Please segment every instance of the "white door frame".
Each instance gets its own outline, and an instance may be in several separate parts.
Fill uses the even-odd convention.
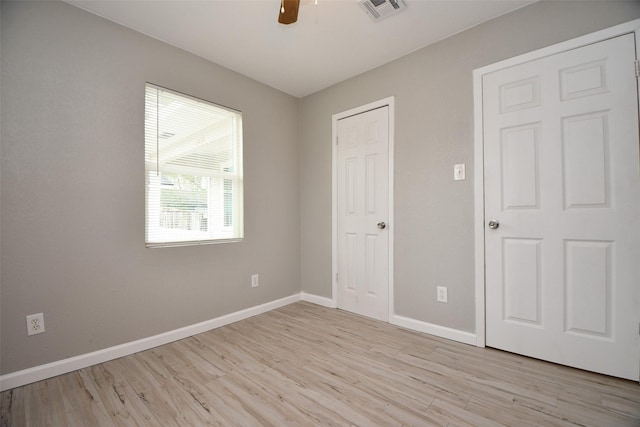
[[[509,67],[581,47],[625,34],[633,33],[636,40],[636,56],[640,58],[640,42],[639,38],[640,26],[640,19],[632,21],[599,31],[535,51],[480,68],[473,71],[474,103],[474,211],[475,257],[476,345],[483,348],[486,342],[485,323],[485,250],[484,229],[485,225],[484,210],[484,159],[482,93],[482,80],[484,75]],[[638,95],[640,99],[640,89]]]
[[[337,199],[337,174],[338,148],[336,143],[338,134],[338,120],[383,107],[388,106],[389,110],[389,143],[388,147],[389,161],[388,177],[389,181],[389,198],[388,203],[389,211],[387,225],[389,250],[388,255],[388,281],[389,285],[388,300],[388,317],[390,322],[394,313],[393,273],[394,259],[394,224],[393,217],[394,207],[393,203],[394,185],[394,145],[395,123],[395,98],[391,96],[374,102],[332,115],[332,233],[332,306],[337,308],[338,283],[336,279],[338,270],[337,245],[338,216]]]

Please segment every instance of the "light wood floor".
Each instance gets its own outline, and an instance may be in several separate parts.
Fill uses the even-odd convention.
[[[348,426],[640,426],[640,386],[636,383],[559,366],[490,349],[482,349],[406,330],[344,312],[300,302],[268,313],[164,346],[2,393],[1,426],[92,426],[169,425],[278,426],[330,425]]]

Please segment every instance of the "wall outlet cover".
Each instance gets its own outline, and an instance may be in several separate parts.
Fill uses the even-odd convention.
[[[43,333],[45,332],[44,317],[43,313],[37,313],[39,314],[34,314],[26,316],[27,330],[27,336]]]

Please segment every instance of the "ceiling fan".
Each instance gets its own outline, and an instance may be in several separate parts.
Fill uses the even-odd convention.
[[[286,25],[294,23],[297,21],[298,12],[299,8],[300,0],[281,0],[281,4],[278,22]]]

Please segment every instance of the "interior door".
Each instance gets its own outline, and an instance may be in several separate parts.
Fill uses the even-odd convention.
[[[388,321],[389,265],[389,243],[388,232],[389,204],[389,107],[386,106],[338,120],[337,127],[338,142],[337,155],[337,270],[338,275],[337,302],[339,308],[380,320]]]
[[[634,71],[635,49],[633,34],[629,34],[487,74],[483,80],[483,112],[485,179],[486,345],[592,371],[635,380],[639,380],[639,368],[640,208],[640,195],[637,80]]]

